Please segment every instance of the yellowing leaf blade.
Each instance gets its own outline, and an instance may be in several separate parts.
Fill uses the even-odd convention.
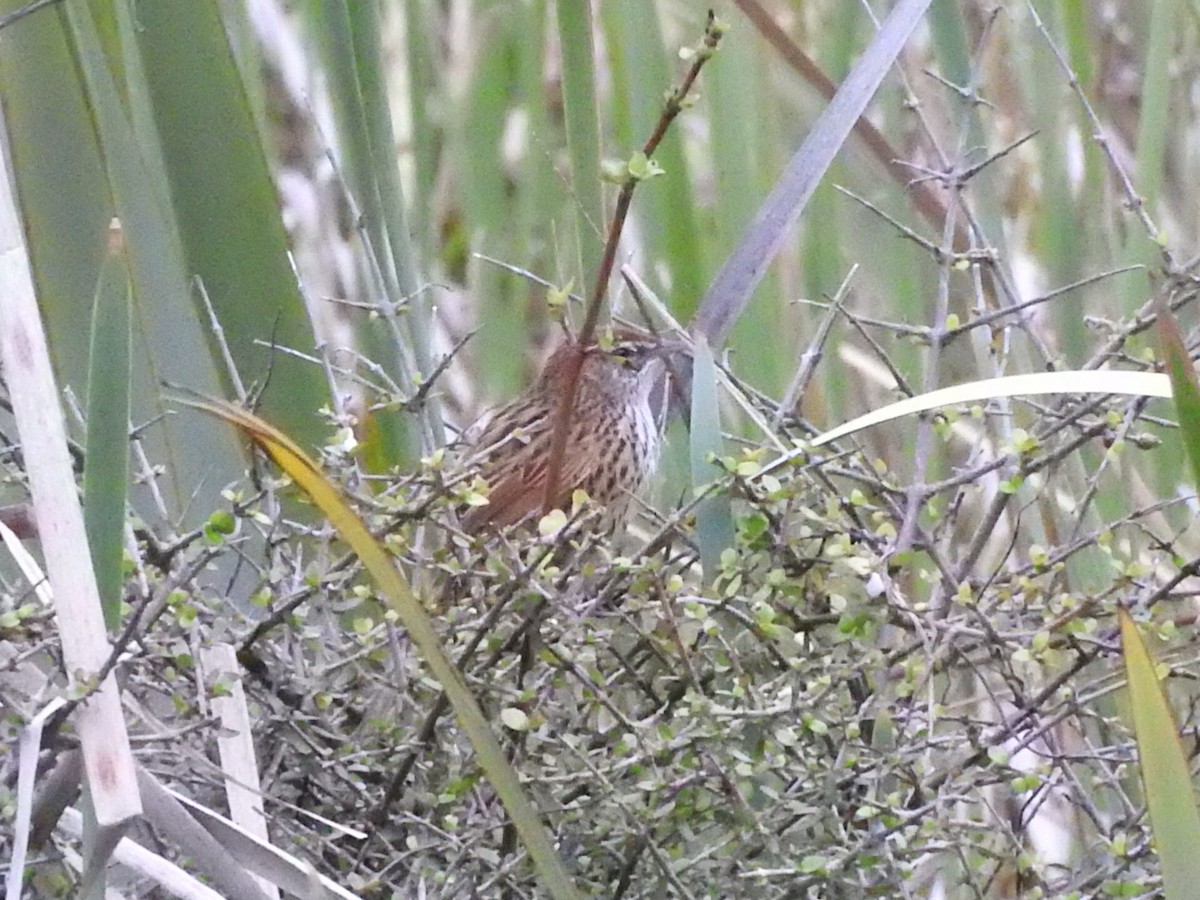
[[[1200,815],[1188,765],[1175,720],[1156,672],[1154,661],[1132,617],[1123,608],[1119,613],[1123,651],[1139,759],[1156,847],[1168,898],[1193,896],[1191,889],[1200,882],[1200,855],[1195,851],[1200,845]]]
[[[517,775],[508,761],[482,711],[445,650],[425,610],[394,563],[392,556],[370,533],[362,519],[347,504],[338,488],[325,477],[315,462],[287,435],[240,407],[215,401],[182,401],[239,427],[277,463],[323,512],[367,568],[449,698],[462,727],[479,757],[479,763],[502,801],[551,895],[557,898],[579,897],[534,807],[522,789]]]

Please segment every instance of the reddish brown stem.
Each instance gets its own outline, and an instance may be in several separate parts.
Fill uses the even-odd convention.
[[[629,174],[622,183],[609,229],[604,251],[582,327],[576,341],[577,352],[572,355],[566,373],[565,387],[556,410],[554,434],[549,456],[542,514],[548,514],[555,506],[577,390],[578,378],[583,359],[583,349],[593,342],[607,287],[613,268],[621,234],[631,205],[633,193],[640,179]],[[724,29],[710,10],[702,46],[680,85],[674,89],[665,104],[658,123],[641,149],[645,157],[650,159],[664,137],[670,125],[683,108],[683,103],[705,63],[719,44]]]

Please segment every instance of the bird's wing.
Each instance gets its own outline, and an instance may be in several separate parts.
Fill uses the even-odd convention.
[[[463,526],[470,533],[488,525],[501,527],[519,522],[543,509],[550,445],[553,435],[553,423],[545,417],[527,423],[522,428],[497,428],[497,433],[489,435],[486,429],[480,440],[483,476],[489,483],[488,505],[473,508],[464,516]],[[568,503],[575,487],[586,482],[590,467],[596,462],[585,455],[571,451],[578,440],[577,434],[568,443],[554,506],[563,507]],[[576,433],[580,426],[573,422],[572,431]]]

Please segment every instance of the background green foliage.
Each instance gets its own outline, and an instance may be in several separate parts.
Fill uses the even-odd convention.
[[[622,544],[472,545],[443,520],[464,485],[435,450],[483,409],[520,389],[559,334],[556,287],[587,295],[605,224],[573,188],[575,150],[564,92],[563,8],[546,0],[255,3],[67,0],[0,31],[0,91],[42,306],[63,383],[85,397],[88,323],[110,217],[119,214],[131,249],[135,536],[127,562],[136,646],[126,670],[144,737],[169,732],[144,758],[219,809],[194,648],[217,638],[235,643],[249,672],[272,839],[364,895],[532,892],[532,876],[460,735],[445,721],[420,734],[438,694],[355,567],[273,480],[243,482],[243,451],[209,420],[163,413],[162,381],[227,396],[263,385],[264,415],[308,445],[358,498],[435,608],[452,651],[480,641],[463,671],[499,727],[581,886],[611,896],[1143,896],[1159,888],[1122,705],[1114,608],[1124,603],[1157,641],[1184,728],[1194,728],[1195,510],[1167,405],[1088,397],[992,404],[879,427],[830,452],[772,463],[801,439],[896,398],[976,379],[1055,368],[1154,366],[1148,300],[1172,301],[1192,347],[1197,219],[1196,8],[1179,0],[1115,3],[936,0],[868,113],[887,147],[851,137],[729,339],[721,407],[726,455],[710,468],[733,504],[737,540],[701,578],[687,515],[671,517],[689,487],[688,435],[676,421],[649,512]],[[827,99],[817,72],[841,80],[877,29],[864,3],[715,2],[730,30],[657,157],[666,174],[639,186],[620,255],[683,324]],[[599,154],[624,161],[643,143],[704,24],[704,6],[667,0],[595,0],[592,25]],[[52,624],[15,577],[4,584],[3,639],[17,648],[53,641]],[[0,688],[21,719],[36,710],[38,693],[15,681]],[[365,844],[329,829],[300,810],[375,832]],[[618,277],[609,293],[620,316],[642,321]],[[18,454],[8,452],[7,495],[24,500]],[[229,507],[238,530],[199,527]],[[473,330],[475,335],[444,372],[437,364]],[[54,685],[50,651],[29,655]],[[930,217],[921,189],[949,215]]]

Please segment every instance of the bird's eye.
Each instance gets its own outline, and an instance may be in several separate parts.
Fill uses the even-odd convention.
[[[624,343],[613,346],[608,352],[611,359],[625,365],[639,366],[646,358],[647,346],[634,343]]]

